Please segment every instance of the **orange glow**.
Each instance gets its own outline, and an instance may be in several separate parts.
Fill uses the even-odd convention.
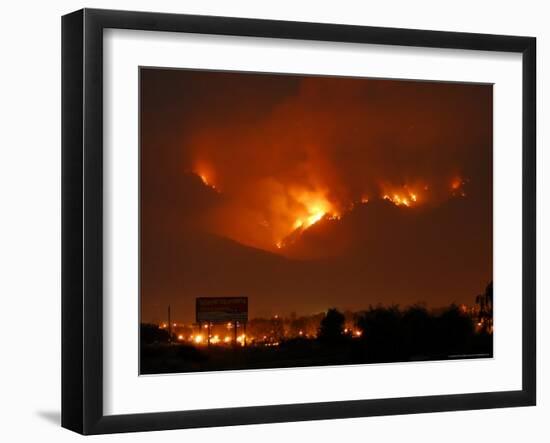
[[[266,189],[266,197],[269,204],[269,212],[260,215],[256,223],[267,230],[258,236],[242,241],[246,244],[255,245],[258,238],[262,239],[264,247],[270,244],[272,249],[279,250],[284,249],[296,241],[303,231],[324,220],[330,221],[339,220],[359,204],[367,204],[370,200],[367,193],[361,194],[357,200],[343,201],[329,194],[329,188],[316,178],[312,178],[307,185],[299,185],[295,182],[287,183],[279,180],[270,182]],[[399,207],[412,208],[429,202],[433,204],[440,199],[442,189],[438,185],[432,193],[425,179],[410,181],[400,186],[387,182],[379,183],[381,192],[378,198],[388,201]],[[194,164],[194,170],[204,184],[219,193],[221,192],[214,183],[216,176],[214,169],[211,164],[201,161]],[[456,175],[450,182],[450,193],[449,197],[466,196],[464,188],[468,180]],[[229,228],[228,237],[240,239],[242,228],[248,222],[237,222]],[[231,193],[230,183],[226,192]],[[242,219],[249,220],[249,216]]]
[[[217,189],[214,183],[215,179],[215,173],[213,168],[207,164],[203,162],[195,162],[194,173],[199,176],[204,185],[208,186],[212,189],[217,190]]]
[[[198,174],[204,184],[214,190],[217,190],[216,186],[210,181],[206,175],[200,173]]]
[[[301,228],[303,225],[303,221],[298,219],[297,219],[294,224],[293,227],[295,229]]]
[[[395,193],[391,194],[384,194],[383,197],[384,200],[387,200],[393,203],[397,206],[403,206],[410,207],[412,204],[417,202],[417,198],[416,194],[400,194]]]
[[[308,227],[316,223],[323,218],[323,217],[326,213],[323,210],[315,208],[314,210],[313,208],[314,213],[306,218],[306,224],[305,222],[306,227]]]
[[[322,192],[309,191],[301,189],[291,189],[290,194],[302,207],[299,214],[297,214],[293,225],[293,229],[301,228],[306,229],[321,220],[326,215],[332,215],[334,212],[332,205]]]
[[[201,344],[203,342],[204,338],[202,335],[196,335],[193,340],[197,344]]]
[[[210,341],[212,344],[216,344],[220,342],[220,339],[218,335],[213,335],[215,336],[211,337]]]
[[[466,197],[466,193],[464,189],[464,187],[468,181],[469,180],[458,177],[455,177],[451,182],[451,188],[452,194],[453,196],[457,196]]]
[[[321,190],[312,190],[295,187],[291,187],[286,190],[290,199],[294,203],[280,208],[283,217],[287,217],[291,221],[289,225],[283,226],[279,234],[279,240],[275,241],[275,245],[279,250],[285,246],[285,239],[297,230],[305,230],[324,219],[331,220],[336,220],[340,218],[340,214],[335,207],[326,196],[325,192]]]
[[[382,187],[383,190],[382,199],[389,201],[398,206],[412,207],[426,200],[427,193],[423,191],[423,197],[422,199],[418,189],[428,190],[428,186],[417,182],[412,185],[410,183],[405,185],[396,187],[386,183]]]
[[[463,183],[461,179],[460,178],[456,178],[452,180],[451,184],[451,188],[452,190],[456,190],[460,188]]]

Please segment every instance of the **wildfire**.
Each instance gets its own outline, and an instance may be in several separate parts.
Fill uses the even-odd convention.
[[[415,206],[421,202],[427,201],[429,196],[430,188],[427,184],[416,183],[412,186],[405,185],[401,187],[390,187],[390,191],[387,186],[381,198],[390,202],[398,206],[411,207]],[[449,187],[450,189],[450,197],[466,197],[465,188],[469,181],[467,178],[455,177],[450,181]],[[436,188],[435,192],[440,194]],[[421,191],[417,191],[419,188]]]
[[[306,218],[305,223],[303,223],[299,219],[298,221],[300,222],[300,226],[302,226],[305,224],[306,228],[316,223],[324,217],[326,213],[323,210],[314,208],[313,211],[315,212]]]
[[[339,220],[359,205],[367,205],[371,201],[383,199],[399,207],[413,208],[429,202],[435,204],[446,197],[466,197],[465,189],[469,179],[454,175],[445,185],[430,183],[423,179],[409,179],[403,184],[392,183],[387,181],[379,182],[379,193],[372,194],[372,189],[365,190],[349,200],[336,200],[332,192],[319,181],[310,180],[307,185],[287,184],[275,179],[266,186],[261,188],[268,203],[267,211],[257,215],[257,224],[267,229],[261,234],[270,236],[264,240],[275,249],[283,249],[296,241],[305,230],[322,221],[330,221]],[[217,175],[211,164],[200,161],[194,165],[194,173],[201,179],[202,183],[217,192],[221,192],[214,183]],[[231,232],[228,237],[236,237],[235,233]]]
[[[324,217],[333,218],[339,217],[339,214],[335,211],[331,202],[326,197],[323,192],[314,192],[301,189],[299,190],[292,190],[291,194],[294,199],[301,204],[302,209],[293,223],[292,228],[293,230],[300,229],[306,229],[323,219]]]
[[[210,186],[210,182],[209,184],[208,180],[205,175],[198,173],[200,174],[198,174],[202,181],[205,185]]]
[[[283,233],[283,238],[275,242],[275,246],[280,250],[295,240],[296,236],[303,231],[322,220],[339,220],[341,216],[340,213],[322,191],[316,191],[306,190],[302,188],[294,188],[289,191],[291,198],[298,203],[294,208],[297,212],[290,216],[291,222]]]
[[[418,202],[418,197],[416,193],[410,192],[403,193],[383,194],[382,198],[393,203],[397,206],[403,206],[410,207]]]
[[[428,187],[425,183],[417,182],[412,184],[408,183],[401,186],[395,186],[385,182],[382,186],[383,192],[381,198],[390,202],[397,206],[412,207],[420,203],[420,200],[425,201],[427,197],[421,199],[419,189],[423,189],[423,194],[426,194]]]
[[[192,172],[200,178],[204,185],[214,190],[218,191],[214,183],[216,175],[214,169],[207,162],[202,161],[195,162]]]
[[[217,191],[217,189],[215,185],[211,182],[205,174],[198,173],[197,175],[199,176],[203,183],[203,184],[212,189]]]

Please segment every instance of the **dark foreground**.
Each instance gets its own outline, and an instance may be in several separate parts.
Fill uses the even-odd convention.
[[[355,334],[345,327],[345,316],[335,309],[330,309],[322,316],[315,336],[304,337],[302,329],[296,337],[292,327],[285,329],[279,319],[274,320],[272,333],[280,326],[277,337],[262,336],[263,341],[255,341],[253,333],[247,346],[236,345],[204,344],[194,345],[188,342],[179,342],[158,326],[142,324],[141,335],[140,373],[145,374],[298,367],[460,359],[493,357],[492,285],[488,285],[485,296],[478,296],[479,308],[474,313],[453,305],[438,312],[431,312],[420,306],[413,306],[401,311],[397,306],[370,308],[355,317]]]
[[[141,374],[149,374],[251,369],[281,368],[315,366],[363,364],[373,363],[419,361],[477,358],[492,358],[492,335],[477,333],[467,345],[455,347],[452,352],[436,352],[428,354],[412,354],[396,348],[382,353],[375,349],[370,351],[364,341],[355,339],[346,340],[339,343],[323,343],[315,339],[295,339],[284,342],[276,347],[254,346],[245,347],[215,346],[196,347],[184,344],[158,344],[144,345],[141,350]]]

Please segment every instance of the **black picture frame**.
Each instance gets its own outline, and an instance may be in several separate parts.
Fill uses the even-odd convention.
[[[174,14],[83,9],[64,16],[62,20],[62,426],[83,434],[95,434],[312,420],[536,405],[536,57],[536,38],[526,37],[387,28]],[[311,403],[121,415],[103,415],[103,337],[102,333],[103,205],[103,30],[108,28],[293,39],[508,52],[522,54],[523,77],[522,118],[523,189],[522,312],[522,390],[513,391]]]

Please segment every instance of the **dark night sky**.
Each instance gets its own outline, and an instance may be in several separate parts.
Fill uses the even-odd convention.
[[[177,321],[193,321],[195,296],[249,296],[250,316],[319,312],[331,307],[358,310],[377,303],[406,305],[419,302],[436,307],[454,302],[470,304],[492,278],[492,85],[465,84],[154,69],[141,69],[141,285],[142,321],[162,321],[169,303]]]

